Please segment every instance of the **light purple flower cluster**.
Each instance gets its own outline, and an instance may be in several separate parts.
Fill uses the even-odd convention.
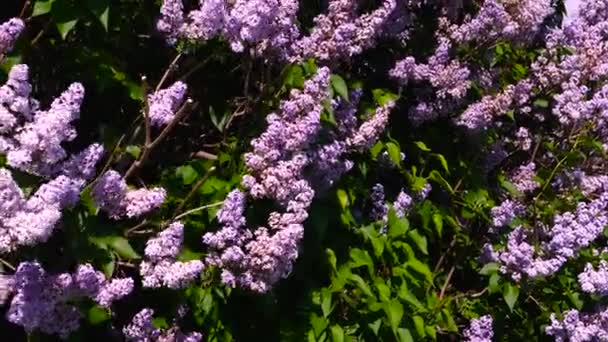
[[[192,332],[187,334],[183,333],[179,327],[175,325],[165,331],[162,331],[153,324],[153,320],[154,310],[149,308],[144,308],[133,317],[131,322],[123,328],[123,333],[127,341],[146,342],[150,342],[154,341],[161,342],[200,342],[202,339],[202,334],[196,332]]]
[[[589,263],[585,266],[585,270],[578,275],[578,280],[581,287],[583,291],[590,293],[598,294],[603,295],[608,295],[608,262],[604,260],[601,260],[596,271],[593,266],[593,265]]]
[[[533,36],[545,19],[555,11],[550,0],[508,0],[504,1],[490,0],[485,0],[476,16],[472,18],[467,18],[463,24],[459,25],[453,25],[449,27],[449,35],[455,42],[462,43],[476,41],[481,42],[494,41],[500,38],[514,39],[517,40],[528,39]]]
[[[312,29],[310,35],[301,38],[293,42],[293,52],[289,58],[291,62],[300,61],[312,57],[323,63],[332,62],[343,59],[348,59],[353,56],[360,54],[366,49],[374,46],[377,38],[382,34],[384,27],[397,5],[397,0],[384,0],[379,8],[369,13],[359,16],[357,12],[358,2],[347,0],[329,0],[328,12],[318,15],[314,20],[315,25]]]
[[[397,5],[397,0],[385,0],[380,7],[369,13],[358,15],[358,2],[346,0],[330,0],[327,13],[320,14],[314,20],[315,25],[308,36],[302,35],[298,26],[297,14],[300,3],[296,0],[238,0],[234,1],[216,0],[202,0],[198,9],[192,11],[185,15],[182,0],[164,0],[161,9],[157,29],[166,36],[171,44],[181,38],[205,41],[221,34],[230,44],[234,52],[241,52],[249,48],[252,53],[259,55],[268,53],[276,57],[293,62],[313,57],[324,63],[350,58],[375,45],[376,39],[383,35],[390,18],[393,23],[395,18],[391,16]]]
[[[183,261],[175,261],[181,249],[183,241],[184,229],[183,223],[175,222],[170,224],[168,228],[159,233],[157,237],[149,239],[146,245],[145,252],[146,260],[140,264],[140,273],[143,279],[142,282],[144,287],[158,287],[165,286],[172,289],[183,288],[199,277],[204,267],[203,263],[199,260]]]
[[[65,175],[60,175],[40,186],[36,192],[27,199],[13,179],[10,171],[0,168],[0,198],[5,202],[0,207],[0,253],[12,252],[20,246],[28,246],[47,241],[58,224],[61,217],[61,210],[77,203],[82,188],[86,180],[91,177],[94,166],[103,151],[99,145],[93,145],[88,149],[66,162],[70,164],[72,160],[79,160],[88,155],[90,169],[86,169],[86,165],[76,174],[69,168],[64,169]]]
[[[486,315],[476,319],[471,320],[470,325],[463,333],[464,341],[471,342],[491,342],[494,334],[492,325],[494,321],[490,315]]]
[[[79,117],[80,108],[84,95],[84,88],[78,83],[74,83],[59,97],[54,100],[48,110],[44,111],[39,110],[39,103],[31,97],[31,86],[29,82],[29,70],[27,65],[16,65],[11,68],[7,82],[0,89],[0,152],[7,154],[8,165],[27,172],[49,177],[65,174],[70,177],[87,179],[93,176],[89,173],[94,171],[95,165],[103,153],[103,149],[98,145],[92,145],[78,156],[73,156],[70,163],[67,151],[63,148],[62,143],[73,140],[76,136],[76,132],[71,123]],[[78,162],[86,162],[82,167],[88,172],[82,173],[74,173],[75,169],[73,165]]]
[[[538,188],[541,185],[536,181],[534,180],[536,167],[535,163],[528,163],[528,164],[520,166],[511,177],[510,180],[515,186],[518,191],[522,193],[526,193],[531,192]]]
[[[14,296],[7,314],[7,318],[10,322],[22,326],[26,332],[30,333],[36,330],[49,334],[56,334],[65,339],[73,332],[78,329],[81,314],[77,307],[73,305],[74,301],[84,298],[90,298],[105,307],[110,307],[113,302],[119,300],[129,294],[133,288],[133,280],[129,278],[107,280],[101,272],[97,271],[89,264],[80,265],[74,274],[65,273],[57,274],[47,274],[38,262],[21,262],[14,275]]]
[[[4,23],[0,24],[0,60],[3,54],[5,54],[11,50],[15,42],[25,27],[24,23],[21,19],[17,18],[13,18]]]
[[[555,216],[553,226],[546,233],[546,241],[542,244],[540,252],[536,252],[534,246],[527,242],[528,234],[523,228],[519,227],[509,233],[507,247],[498,255],[502,266],[501,270],[505,273],[511,273],[512,278],[517,281],[521,279],[522,273],[532,278],[543,276],[548,276],[554,273],[569,259],[575,256],[579,250],[586,247],[601,235],[608,222],[608,193],[602,193],[599,197],[588,203],[583,202],[579,203],[575,211],[562,213]]]
[[[117,219],[124,217],[132,218],[141,216],[150,212],[160,207],[164,201],[166,196],[166,192],[163,188],[141,189],[129,189],[125,181],[119,173],[113,170],[109,170],[97,180],[92,190],[92,194],[96,204],[112,218]]]
[[[551,314],[551,324],[547,326],[545,331],[549,335],[554,337],[556,342],[583,341],[591,342],[594,341],[604,341],[608,340],[608,310],[604,309],[595,313],[581,313],[576,310],[569,310],[563,313],[563,320],[558,320],[555,314]]]
[[[491,208],[491,214],[492,218],[494,227],[502,227],[507,225],[515,218],[520,215],[524,213],[525,207],[521,203],[507,199],[498,206]]]
[[[161,8],[161,15],[156,28],[168,37],[170,43],[174,43],[178,39],[183,38],[197,40],[207,40],[219,34],[228,40],[234,52],[243,52],[245,48],[252,47],[252,52],[260,54],[270,50],[276,54],[285,55],[290,44],[299,34],[299,30],[295,24],[297,19],[298,0],[238,0],[231,2],[223,0],[202,0],[198,9],[191,11],[186,17],[184,13],[182,0],[165,0]]]
[[[266,292],[278,281],[289,274],[298,255],[299,243],[303,236],[303,224],[308,216],[307,212],[315,193],[311,182],[305,176],[304,169],[311,168],[318,184],[326,186],[348,170],[349,161],[343,157],[346,153],[360,150],[374,143],[388,121],[388,112],[393,103],[380,107],[369,120],[357,128],[356,107],[343,103],[335,103],[338,129],[328,134],[332,141],[324,145],[316,143],[320,133],[324,129],[321,124],[322,103],[329,97],[329,68],[319,68],[315,77],[305,82],[303,90],[293,89],[288,100],[281,102],[279,111],[267,115],[267,130],[251,142],[253,151],[245,154],[245,162],[250,173],[243,178],[242,184],[253,199],[267,198],[277,202],[285,212],[272,212],[268,219],[268,227],[260,227],[253,231],[247,229],[243,214],[246,203],[246,195],[237,190],[230,193],[218,215],[218,219],[223,226],[218,232],[204,234],[203,242],[213,250],[207,261],[222,268],[222,282],[233,287],[237,286],[259,292]],[[358,101],[356,92],[352,100]],[[321,155],[328,159],[318,159]]]
[[[168,124],[175,116],[176,112],[180,107],[183,104],[187,90],[187,85],[180,81],[176,82],[168,88],[160,90],[152,94],[148,95],[148,107],[150,123],[154,126],[158,126],[159,127]]]

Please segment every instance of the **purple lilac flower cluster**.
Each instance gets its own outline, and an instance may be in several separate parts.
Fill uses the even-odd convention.
[[[25,27],[24,23],[21,19],[17,18],[13,18],[1,24],[0,25],[0,60],[2,55],[10,51],[12,48],[15,42]]]
[[[132,218],[141,216],[150,212],[160,207],[164,201],[166,196],[166,192],[163,188],[141,189],[129,189],[123,177],[117,172],[113,170],[109,170],[99,178],[93,187],[92,194],[96,204],[112,218],[117,219],[125,217]]]
[[[159,233],[157,237],[149,239],[146,245],[145,252],[146,260],[140,263],[140,273],[142,277],[142,282],[144,287],[158,287],[165,286],[172,289],[177,289],[185,287],[200,276],[204,266],[201,260],[181,261],[175,261],[181,249],[183,243],[184,227],[182,223],[178,222],[173,222],[166,229]]]
[[[299,35],[299,30],[295,24],[297,19],[298,1],[294,0],[238,0],[231,2],[223,0],[209,0],[201,1],[198,9],[191,11],[186,15],[184,12],[182,0],[164,0],[161,9],[161,15],[157,24],[157,29],[166,36],[171,44],[181,38],[197,40],[207,40],[219,34],[228,40],[234,52],[241,52],[250,47],[253,53],[262,54],[269,50],[276,54],[285,55],[293,39]]]
[[[150,123],[154,126],[162,126],[171,122],[180,106],[183,104],[187,90],[187,85],[180,81],[176,82],[168,88],[160,90],[148,96],[148,106]]]
[[[581,341],[603,341],[608,340],[608,310],[604,309],[594,313],[585,314],[575,310],[569,310],[563,313],[563,320],[558,320],[555,314],[551,314],[551,324],[547,326],[545,331],[549,335],[554,337],[556,342]]]
[[[127,341],[134,341],[141,342],[145,341],[172,342],[201,342],[203,335],[197,332],[183,333],[177,325],[174,325],[170,328],[163,331],[155,326],[153,323],[154,310],[148,308],[144,308],[133,317],[131,322],[123,328],[123,333]]]
[[[113,302],[119,300],[130,293],[133,288],[133,280],[129,278],[107,280],[103,273],[97,271],[89,264],[80,265],[74,273],[49,274],[36,262],[21,262],[14,275],[14,290],[15,294],[7,313],[7,319],[11,322],[21,326],[30,333],[36,330],[49,334],[56,334],[63,338],[67,338],[71,333],[78,329],[81,313],[73,303],[77,300],[84,298],[89,298],[101,305],[109,308]]]
[[[471,320],[469,327],[463,332],[464,341],[471,342],[491,342],[494,334],[492,325],[494,321],[490,315],[486,315],[476,319]]]
[[[233,51],[241,52],[248,48],[253,54],[261,55],[268,52],[276,57],[293,62],[313,57],[322,62],[331,62],[352,57],[375,45],[376,39],[383,34],[390,18],[394,22],[396,17],[391,17],[397,5],[397,0],[386,0],[374,11],[362,15],[358,15],[358,2],[346,0],[330,0],[327,13],[319,14],[314,20],[314,26],[310,31],[310,35],[304,36],[297,24],[297,14],[300,3],[296,0],[238,0],[234,1],[216,0],[201,1],[199,8],[185,15],[182,0],[164,0],[156,28],[166,36],[171,44],[181,38],[197,40],[207,40],[220,34],[229,42]]]
[[[546,233],[546,240],[543,244],[540,252],[536,252],[534,246],[527,242],[528,234],[521,226],[509,233],[507,245],[503,251],[499,253],[499,260],[502,265],[501,270],[506,273],[511,273],[512,278],[517,281],[521,279],[522,273],[532,278],[554,274],[569,258],[574,257],[580,249],[584,248],[600,236],[608,222],[608,213],[606,209],[608,205],[608,193],[602,193],[599,197],[588,203],[583,202],[579,203],[575,211],[562,213],[555,216],[553,225]]]
[[[308,36],[304,36],[293,42],[293,51],[289,57],[290,62],[299,61],[312,57],[321,62],[331,62],[343,59],[348,59],[353,56],[361,54],[364,50],[374,46],[378,36],[382,34],[384,27],[397,5],[397,0],[384,0],[379,8],[369,13],[359,16],[357,12],[358,1],[342,0],[330,0],[327,13],[318,15],[314,20],[315,25]]]
[[[601,260],[596,271],[593,266],[593,265],[589,263],[585,266],[585,270],[578,275],[578,280],[582,290],[589,293],[594,293],[599,294],[604,296],[608,294],[608,262],[604,260]]]
[[[245,162],[250,173],[243,178],[242,184],[253,199],[267,198],[276,201],[285,212],[272,212],[268,219],[268,227],[260,227],[253,231],[247,230],[244,215],[247,194],[237,190],[230,193],[218,215],[218,220],[224,226],[218,232],[204,234],[203,242],[213,250],[207,261],[222,268],[222,282],[233,287],[237,286],[260,292],[268,291],[276,282],[290,273],[298,252],[299,243],[303,236],[303,224],[308,216],[307,211],[314,197],[313,182],[325,187],[350,168],[351,162],[344,157],[347,153],[362,150],[374,143],[388,122],[388,114],[393,105],[392,101],[380,107],[370,117],[359,126],[352,104],[336,103],[336,116],[340,123],[336,131],[328,134],[332,139],[326,145],[320,145],[316,142],[322,129],[321,122],[322,103],[329,97],[329,69],[324,67],[319,69],[313,78],[305,82],[303,90],[293,89],[289,99],[281,103],[278,111],[267,116],[268,125],[265,132],[251,142],[253,151],[245,154]],[[312,169],[316,182],[309,181],[303,172],[308,168]],[[358,93],[352,99],[358,102]]]

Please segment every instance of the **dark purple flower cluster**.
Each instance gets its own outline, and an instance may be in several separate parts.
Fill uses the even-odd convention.
[[[575,310],[569,310],[563,313],[563,320],[558,320],[555,314],[551,314],[551,324],[546,327],[546,334],[554,337],[556,342],[581,341],[603,341],[608,340],[608,310],[604,309],[595,313],[585,314]]]
[[[119,300],[130,293],[133,288],[133,280],[129,278],[107,280],[103,273],[97,271],[89,264],[80,265],[74,273],[47,274],[38,262],[21,262],[14,275],[14,296],[7,314],[7,318],[10,322],[22,326],[28,333],[37,330],[49,334],[56,334],[63,338],[67,337],[79,327],[79,320],[83,316],[74,304],[78,299],[89,298],[95,301],[100,305],[109,308],[113,302]]]

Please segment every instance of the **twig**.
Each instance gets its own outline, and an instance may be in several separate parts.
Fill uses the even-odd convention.
[[[158,92],[162,87],[166,81],[173,70],[175,69],[178,62],[182,55],[180,52],[172,61],[167,68],[161,79],[157,85],[155,92]]]
[[[208,152],[204,151],[201,150],[201,151],[196,152],[191,155],[192,158],[202,159],[213,160],[217,160],[218,158],[218,156]]]
[[[190,108],[195,108],[192,99],[187,99],[185,102],[175,115],[173,119],[153,141],[149,142],[148,137],[146,142],[143,147],[142,152],[140,156],[137,160],[133,162],[125,174],[123,179],[127,179],[133,175],[135,171],[139,169],[147,160],[152,152],[163,140],[181,120],[189,111]],[[146,104],[146,113],[148,108]],[[146,115],[146,120],[147,122],[147,113]]]
[[[9,268],[13,271],[17,270],[16,269],[14,266],[5,260],[1,258],[0,257],[0,262],[4,265]]]
[[[198,190],[206,181],[215,170],[217,168],[213,167],[212,167],[207,170],[207,171],[203,177],[199,180],[197,182],[193,187],[178,207],[174,212],[174,217],[178,215],[178,213],[182,211],[187,202],[191,199]]]
[[[433,273],[435,273],[438,271],[446,256],[454,246],[456,242],[456,237],[454,236],[451,241],[450,244],[446,250],[440,257],[437,263],[434,268]]]
[[[24,18],[27,10],[29,7],[31,3],[31,1],[30,0],[26,0],[20,12],[19,16],[20,18]]]
[[[39,32],[32,40],[30,43],[30,46],[34,47],[37,43],[39,41],[49,28],[51,26],[52,20],[49,20],[45,25]]]
[[[209,56],[202,61],[198,63],[191,69],[179,78],[179,80],[184,81],[190,77],[190,76],[201,68],[210,60],[212,56]]]
[[[446,290],[452,277],[455,270],[455,266],[452,266],[441,289],[439,297],[439,300],[441,300],[444,296]]]
[[[210,208],[222,205],[224,202],[222,201],[220,202],[218,202],[203,206],[189,210],[175,217],[173,220],[178,220],[186,216],[199,211]]]
[[[129,236],[131,233],[142,227],[146,226],[148,222],[147,219],[144,219],[144,220],[135,226],[128,229],[124,234],[125,237]]]

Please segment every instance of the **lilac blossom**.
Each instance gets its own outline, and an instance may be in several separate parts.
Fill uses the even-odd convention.
[[[80,83],[74,83],[58,98],[54,100],[50,107],[47,111],[36,111],[32,121],[25,123],[22,129],[15,136],[16,145],[8,151],[7,162],[11,166],[27,172],[44,175],[51,173],[55,164],[59,163],[67,157],[67,153],[61,145],[64,142],[73,140],[76,136],[75,128],[70,124],[79,117],[80,106],[84,96],[84,89]]]
[[[404,217],[406,216],[406,212],[411,208],[413,201],[412,197],[410,196],[402,190],[401,190],[397,197],[397,198],[393,204],[393,207],[395,210],[397,217]]]
[[[57,334],[62,338],[66,338],[79,327],[80,311],[71,303],[75,300],[85,297],[89,297],[104,306],[109,307],[113,301],[118,300],[130,293],[133,287],[133,281],[129,278],[108,281],[102,273],[94,270],[89,264],[81,265],[75,273],[47,274],[38,262],[21,262],[14,276],[15,295],[12,300],[11,305],[7,313],[7,318],[10,322],[22,326],[26,332],[30,333],[36,330],[49,334]]]
[[[591,263],[587,263],[584,271],[578,275],[578,280],[582,290],[588,293],[596,293],[604,296],[608,294],[608,262],[604,260],[601,260],[596,271]]]
[[[154,326],[153,321],[154,310],[149,308],[144,308],[133,317],[130,323],[123,328],[123,333],[126,340],[131,341],[145,342],[149,341],[166,342],[200,342],[202,339],[202,334],[196,332],[184,333],[174,322],[174,325],[164,331]]]
[[[161,126],[166,125],[173,120],[177,111],[180,107],[183,104],[187,89],[187,85],[179,80],[166,89],[162,89],[152,94],[148,95],[148,112],[150,123],[154,126]]]
[[[11,50],[15,42],[25,27],[24,23],[21,19],[17,18],[13,18],[1,24],[0,25],[0,58],[1,60],[1,55],[5,54]]]
[[[383,27],[396,7],[396,0],[385,0],[375,11],[358,16],[357,11],[357,2],[345,0],[330,0],[327,13],[321,14],[314,19],[314,25],[309,36],[302,37],[293,43],[293,51],[289,57],[290,61],[300,61],[312,57],[323,63],[331,62],[341,59],[346,59],[359,54],[364,50],[375,45],[376,39],[381,35]]]
[[[110,217],[116,219],[124,217],[132,218],[141,216],[148,213],[161,206],[164,201],[166,196],[166,192],[163,188],[141,189],[128,189],[126,182],[119,173],[113,170],[109,170],[100,177],[93,187],[92,192],[93,197],[97,205],[103,210],[107,212]]]
[[[538,188],[541,185],[533,178],[536,176],[535,171],[536,167],[535,163],[531,162],[526,165],[523,165],[518,168],[511,177],[510,180],[514,185],[519,192],[524,193],[531,192]]]
[[[520,215],[524,213],[525,207],[520,203],[516,201],[512,201],[507,199],[498,206],[491,208],[491,214],[494,227],[500,227],[508,225],[513,219]]]
[[[593,313],[582,313],[573,309],[563,313],[563,320],[558,320],[555,314],[551,314],[551,324],[546,327],[545,332],[549,335],[554,337],[556,342],[581,341],[603,341],[608,339],[608,310],[603,309]]]
[[[176,261],[177,256],[181,250],[183,241],[184,227],[182,223],[178,222],[172,222],[166,229],[159,233],[157,237],[150,239],[146,244],[145,252],[146,260],[140,264],[140,274],[142,275],[144,287],[158,287],[165,286],[172,289],[183,288],[193,281],[198,278],[205,265],[199,260],[183,261]]]
[[[493,320],[490,315],[486,315],[476,319],[471,320],[470,325],[463,333],[464,341],[471,342],[491,342],[493,337],[493,326],[492,328]]]

